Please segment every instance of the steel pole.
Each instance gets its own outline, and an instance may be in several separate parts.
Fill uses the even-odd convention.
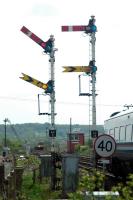
[[[52,42],[52,50],[51,50],[49,62],[50,62],[50,73],[53,89],[51,93],[50,92],[50,97],[51,113],[51,129],[54,130],[55,130],[55,100],[56,102],[55,97],[55,83],[54,70],[54,66],[55,58],[54,53],[55,55],[54,40],[55,40],[53,35],[51,35],[50,38]],[[51,140],[51,152],[54,152],[55,151],[54,142],[54,138],[52,135]]]
[[[4,121],[5,122],[4,126],[5,132],[4,142],[4,146],[7,147],[7,124],[5,124],[9,121],[8,120],[6,117]]]
[[[96,128],[96,85],[95,87],[96,79],[96,74],[94,71],[91,76],[92,80],[92,124],[94,131]],[[92,60],[94,64],[95,62],[95,43],[96,39],[95,37],[95,33],[91,33],[91,38],[92,52]]]

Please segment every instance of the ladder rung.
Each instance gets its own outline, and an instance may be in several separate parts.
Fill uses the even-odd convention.
[[[79,96],[92,96],[92,94],[88,93],[80,93]]]
[[[39,113],[39,115],[52,115],[49,113]]]

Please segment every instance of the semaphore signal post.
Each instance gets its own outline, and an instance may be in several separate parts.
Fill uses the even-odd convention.
[[[39,111],[39,115],[50,115],[51,117],[51,126],[49,130],[49,135],[51,138],[51,152],[53,152],[55,151],[54,144],[54,139],[56,136],[55,119],[55,84],[54,69],[55,55],[55,51],[58,50],[54,48],[54,42],[55,40],[53,35],[50,35],[50,38],[45,42],[32,32],[27,28],[24,25],[21,29],[22,32],[39,45],[43,48],[44,52],[44,53],[49,55],[50,71],[50,80],[46,83],[44,83],[26,74],[22,73],[22,77],[20,77],[21,79],[26,81],[34,85],[43,89],[44,89],[44,94],[49,95],[50,97],[49,104],[50,102],[51,112],[49,113],[40,113],[40,109]],[[39,98],[38,99],[39,101]]]
[[[30,76],[23,73],[21,74],[24,76],[20,77],[20,78],[34,85],[43,89],[44,89],[44,94],[49,95],[50,97],[49,104],[50,102],[51,112],[49,113],[40,113],[40,107],[39,98],[39,94],[38,97],[38,103],[39,115],[50,115],[51,117],[51,125],[49,129],[49,136],[51,139],[51,161],[52,165],[51,174],[51,189],[54,190],[56,189],[58,183],[57,179],[57,175],[56,168],[57,168],[56,163],[60,159],[59,155],[58,158],[55,151],[55,144],[54,140],[56,136],[55,119],[55,81],[54,70],[55,54],[56,48],[54,48],[54,42],[55,40],[53,35],[50,35],[50,38],[45,42],[37,36],[24,26],[23,26],[21,30],[22,32],[39,45],[43,48],[44,52],[44,53],[49,55],[50,71],[50,80],[46,83],[44,83]]]
[[[88,66],[64,66],[64,69],[66,69],[62,72],[85,72],[88,77],[90,77],[89,82],[89,87],[91,84],[91,90],[90,88],[91,93],[79,93],[80,96],[88,96],[90,100],[89,99],[89,120],[91,123],[92,127],[91,134],[93,138],[98,136],[98,132],[96,129],[96,74],[97,68],[95,64],[96,60],[95,59],[95,45],[96,39],[95,35],[97,31],[97,28],[95,24],[95,16],[91,16],[89,20],[89,21],[88,25],[64,26],[62,26],[62,30],[63,32],[70,31],[74,31],[74,32],[78,31],[82,31],[87,35],[89,36],[89,62]],[[81,86],[79,83],[79,90]],[[95,164],[95,158],[94,159],[94,166]],[[91,104],[90,103],[91,101],[93,103]],[[80,79],[79,82],[80,84]],[[90,112],[91,110],[91,114]],[[90,119],[91,117],[91,121]],[[93,156],[95,157],[95,155]],[[91,109],[90,107],[91,106]],[[89,124],[90,126],[90,123]],[[89,133],[90,135],[90,132]]]

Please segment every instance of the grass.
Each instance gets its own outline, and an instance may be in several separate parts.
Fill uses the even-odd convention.
[[[50,180],[48,178],[44,178],[44,180],[42,180],[42,184],[41,182],[40,184],[38,180],[34,185],[32,179],[32,174],[30,171],[28,174],[23,176],[22,194],[22,195],[24,199],[25,200],[43,200],[54,199],[59,198],[59,196],[61,192],[62,191],[56,191],[54,192],[50,190]]]

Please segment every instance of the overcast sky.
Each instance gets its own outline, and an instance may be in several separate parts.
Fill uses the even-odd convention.
[[[50,122],[47,116],[38,116],[37,94],[43,94],[43,90],[24,81],[19,78],[22,72],[27,74],[45,83],[49,80],[50,76],[49,56],[42,53],[43,49],[20,31],[21,27],[25,26],[45,41],[49,39],[50,34],[53,34],[55,38],[55,45],[58,49],[55,55],[55,80],[56,114],[55,122],[58,124],[68,124],[71,117],[73,124],[88,124],[89,120],[89,101],[88,97],[83,97],[79,96],[79,88],[78,75],[82,73],[63,73],[63,66],[78,66],[76,65],[85,66],[89,64],[89,37],[84,35],[83,32],[61,32],[61,25],[87,25],[91,15],[95,15],[96,19],[96,24],[98,31],[96,34],[96,52],[97,80],[96,87],[98,95],[96,100],[97,106],[97,124],[103,124],[104,120],[108,118],[112,112],[122,110],[124,104],[133,104],[132,88],[133,82],[132,76],[133,68],[133,23],[132,0],[84,0],[80,1],[74,0],[14,0],[5,0],[0,2],[0,19],[1,23],[0,40],[0,66],[1,70],[0,87],[0,122],[2,125],[4,118],[9,118],[12,123],[23,123],[36,122],[41,123]],[[41,112],[47,112],[49,108],[48,100],[48,96],[44,96],[41,103]],[[84,90],[88,87],[88,81]]]

